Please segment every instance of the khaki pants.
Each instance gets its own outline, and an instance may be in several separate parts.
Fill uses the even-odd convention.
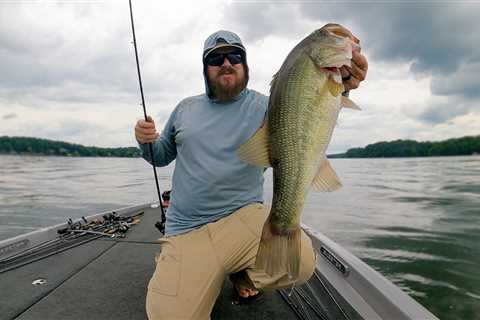
[[[255,203],[242,208],[226,217],[185,234],[160,239],[162,248],[161,253],[156,259],[157,264],[156,269],[149,283],[146,304],[147,313],[150,320],[163,319],[175,320],[180,319],[208,319],[226,276],[230,274],[245,270],[250,282],[258,289],[271,289],[289,287],[294,285],[285,273],[272,277],[259,270],[254,268],[255,258],[257,252],[263,226],[268,214],[268,209],[261,204]],[[295,284],[303,283],[308,280],[313,273],[315,266],[315,255],[309,238],[302,230],[300,275]]]

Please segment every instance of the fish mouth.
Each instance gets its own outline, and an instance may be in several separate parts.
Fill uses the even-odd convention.
[[[317,67],[319,71],[324,72],[325,72],[331,76],[334,76],[341,75],[340,68],[341,67],[333,66],[320,66],[322,67]]]
[[[339,72],[339,68],[337,67],[324,67],[320,68],[330,72]]]
[[[319,72],[322,72],[327,74],[329,79],[334,82],[338,84],[339,84],[343,83],[341,74],[340,69],[339,67],[333,66],[321,66],[323,67],[318,67]]]

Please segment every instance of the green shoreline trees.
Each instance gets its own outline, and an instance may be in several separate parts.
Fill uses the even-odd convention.
[[[328,158],[368,158],[419,157],[465,155],[480,154],[480,136],[464,136],[466,137],[456,138],[435,142],[419,142],[412,140],[398,140],[387,142],[379,142],[368,145],[363,148],[351,148],[345,153],[329,155]],[[2,136],[0,139],[0,154],[27,155],[68,156],[93,157],[140,157],[141,153],[139,149],[135,147],[113,148],[105,148],[86,146],[59,141],[28,137],[14,137]]]
[[[0,139],[0,154],[27,155],[67,156],[92,157],[140,157],[141,153],[139,149],[135,147],[115,148],[105,148],[86,146],[59,141],[27,137],[14,137],[2,136]]]
[[[398,140],[387,142],[379,142],[368,145],[363,148],[353,148],[344,153],[340,154],[329,155],[330,158],[377,158],[381,157],[385,158],[404,157],[419,157],[442,156],[467,155],[480,154],[480,136],[464,136],[466,137],[456,138],[435,142],[419,142],[412,140]]]

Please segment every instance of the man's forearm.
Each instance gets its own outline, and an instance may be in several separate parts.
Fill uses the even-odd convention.
[[[170,147],[160,139],[158,139],[152,143],[153,158],[155,166],[161,167],[167,165],[176,158],[176,152]],[[148,143],[142,144],[139,143],[139,147],[142,153],[142,157],[147,161],[153,165],[150,148]]]

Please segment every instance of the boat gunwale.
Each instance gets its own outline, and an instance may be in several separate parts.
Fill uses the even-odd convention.
[[[374,269],[346,249],[323,234],[302,223],[301,227],[310,237],[317,252],[317,268],[323,276],[327,279],[332,289],[338,291],[336,294],[342,297],[349,304],[365,319],[439,319],[418,302],[379,272]],[[348,269],[348,273],[341,273],[328,259],[318,252],[322,246],[335,256]]]
[[[19,251],[26,251],[42,243],[58,238],[58,234],[57,230],[68,227],[68,222],[62,223],[42,228],[23,234],[2,240],[0,240],[0,261],[5,260],[19,253]],[[99,218],[106,214],[114,212],[120,215],[124,215],[140,209],[148,208],[154,203],[144,203],[118,208],[120,209],[109,210],[83,217],[87,220],[87,223]],[[15,247],[15,243],[20,245]],[[2,254],[2,250],[6,251]],[[77,218],[78,220],[82,218]]]

